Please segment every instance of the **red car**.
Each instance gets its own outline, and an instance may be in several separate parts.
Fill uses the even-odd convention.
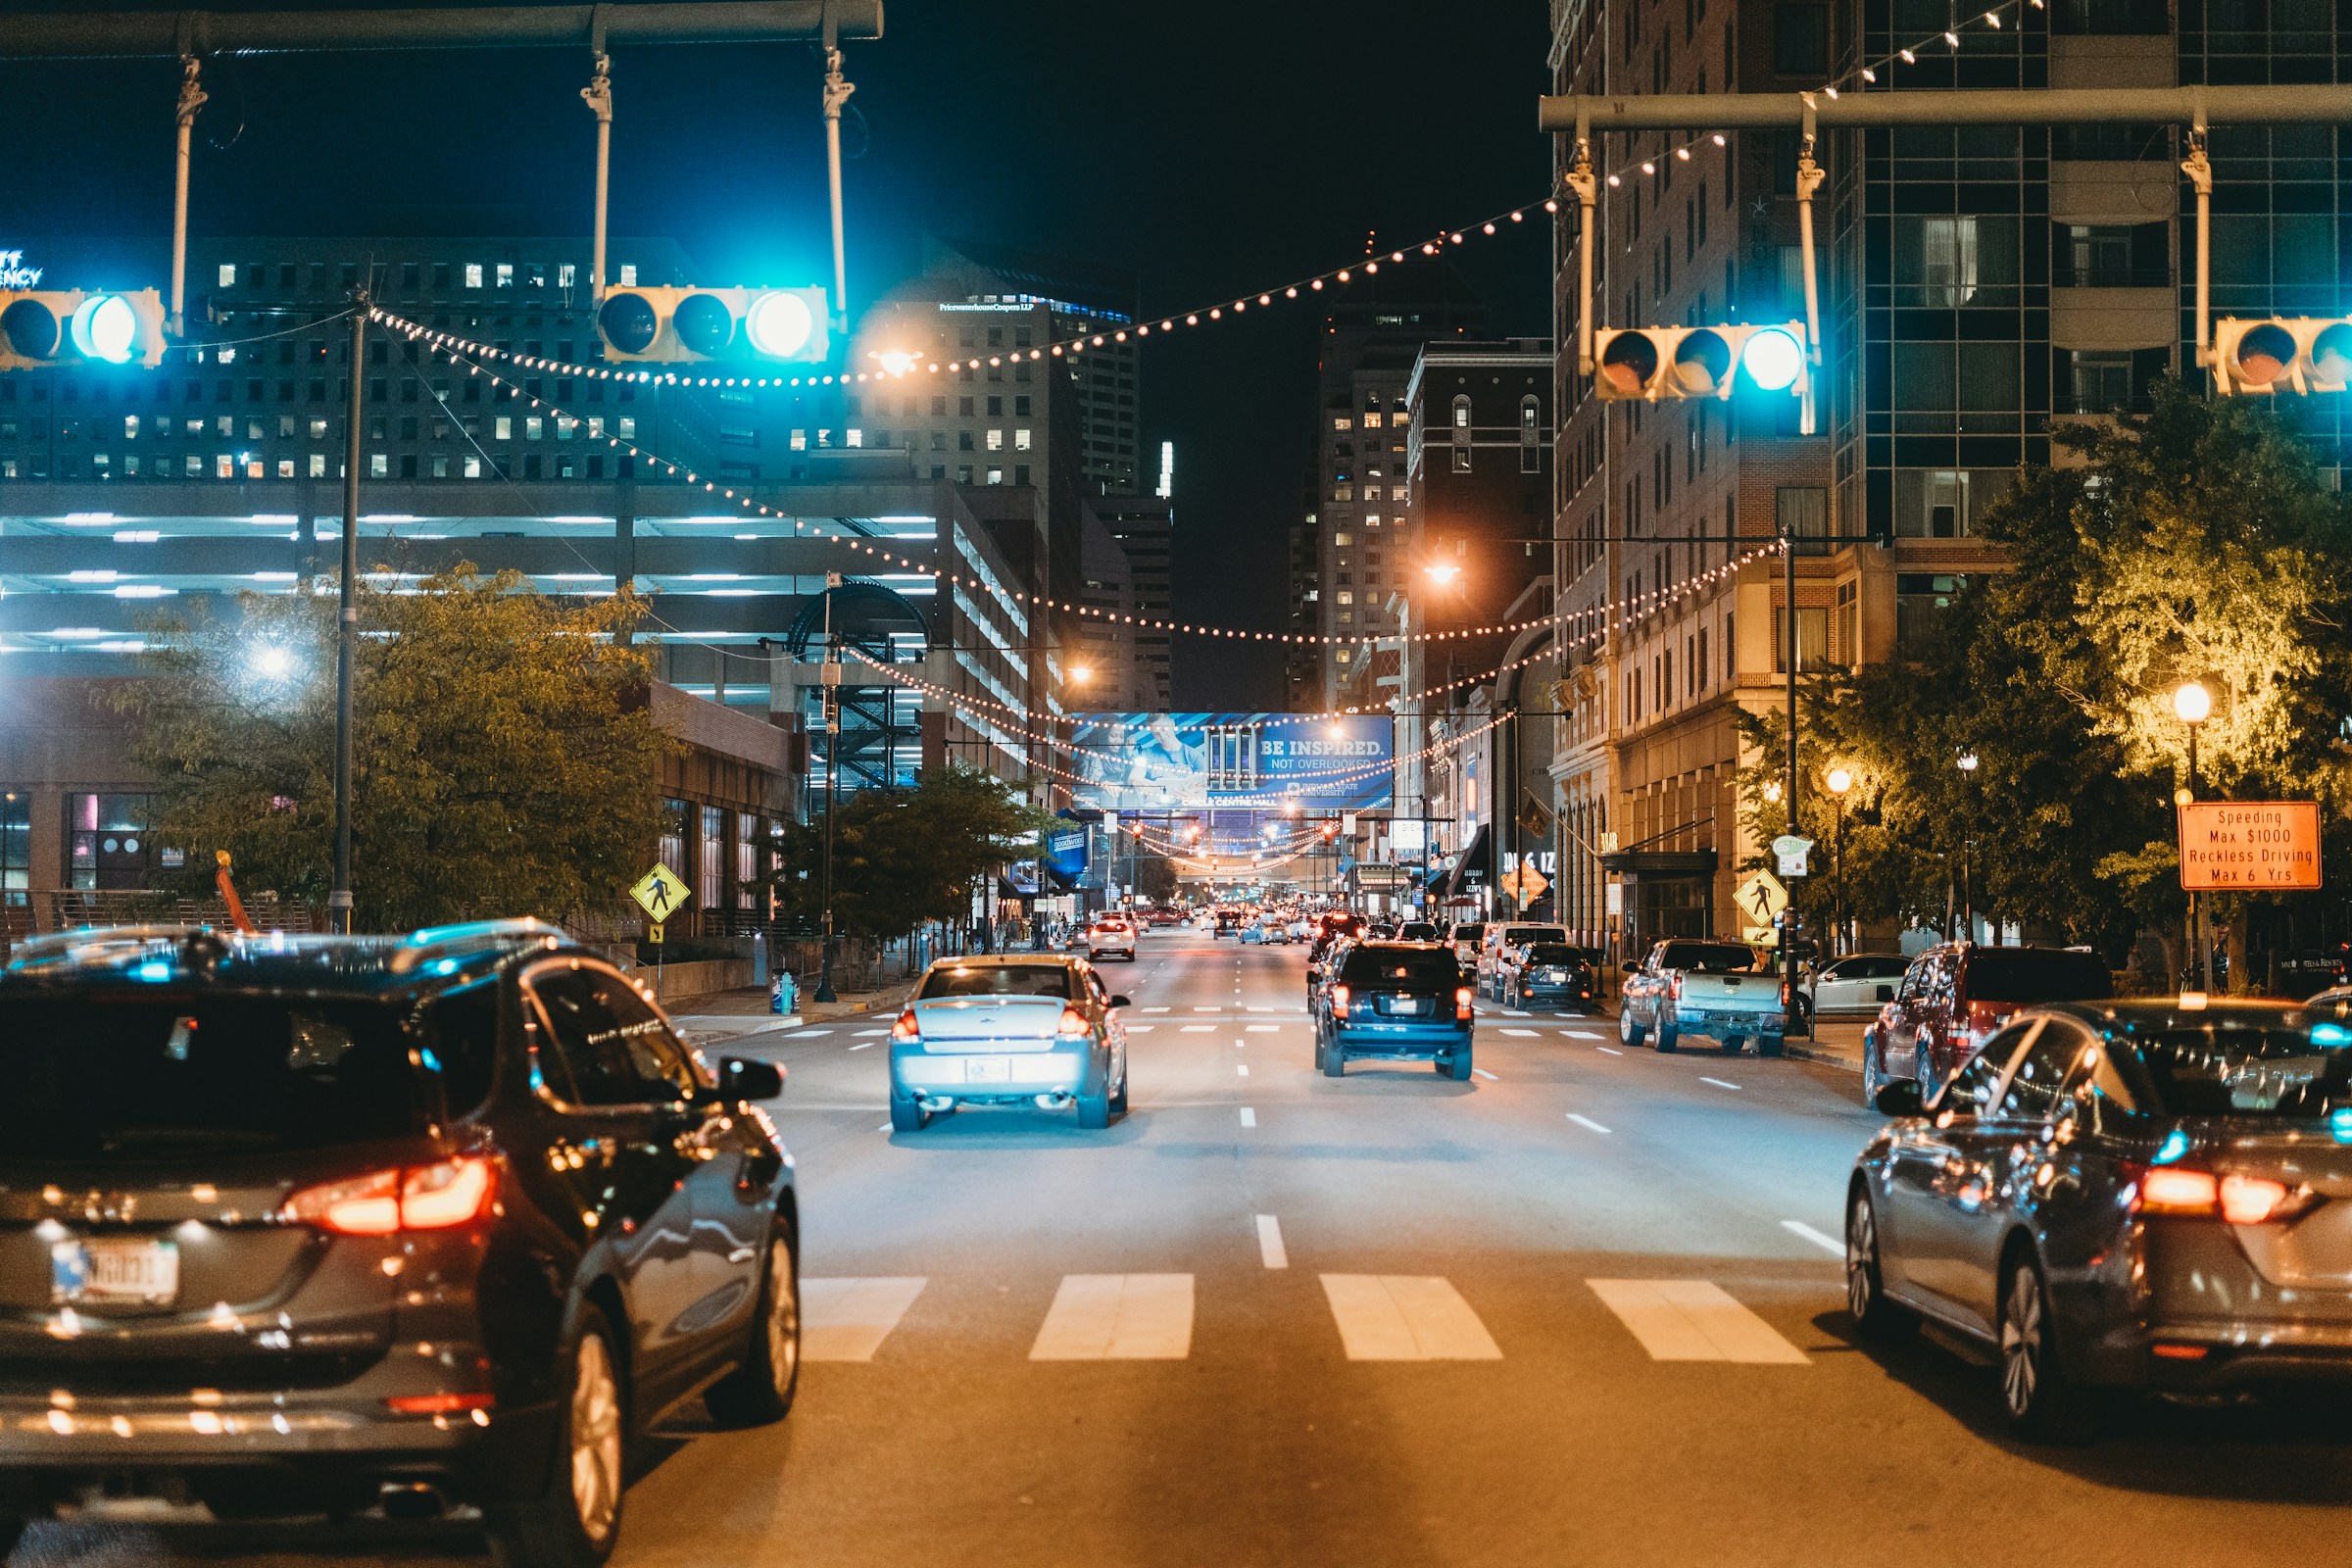
[[[1891,1079],[1916,1078],[1924,1098],[1931,1098],[2019,1008],[2042,1003],[2094,1001],[2113,995],[2113,977],[2096,954],[2083,950],[1949,943],[1930,949],[1910,963],[1893,1001],[1886,1003],[1863,1038],[1863,1101],[1875,1106],[1877,1090]]]

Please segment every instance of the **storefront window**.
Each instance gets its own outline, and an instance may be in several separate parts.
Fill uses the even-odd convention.
[[[22,790],[0,792],[0,906],[23,907],[28,904],[31,824],[29,792]]]
[[[159,858],[148,832],[150,797],[144,794],[73,793],[66,796],[68,828],[67,858],[70,886],[76,890],[135,889],[148,887]]]
[[[721,909],[728,906],[725,884],[727,820],[729,813],[718,808],[702,808],[702,832],[696,892],[703,909]]]

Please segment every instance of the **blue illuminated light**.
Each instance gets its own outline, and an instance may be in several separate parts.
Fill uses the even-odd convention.
[[[172,968],[167,960],[151,959],[140,964],[135,971],[135,977],[143,981],[156,982],[168,981],[172,976]]]
[[[442,1066],[435,1054],[428,1046],[419,1050],[419,1060],[427,1070],[437,1073],[443,1071]]]
[[[2189,1152],[2190,1140],[2183,1130],[2175,1128],[2168,1134],[2152,1156],[2152,1163],[2160,1165],[2174,1163]]]
[[[1741,349],[1741,365],[1755,385],[1765,391],[1784,391],[1794,383],[1802,368],[1803,353],[1795,337],[1784,328],[1768,328],[1751,334]]]
[[[2328,1046],[2340,1046],[2352,1042],[2352,1030],[2334,1022],[2321,1022],[2311,1026],[2310,1037],[2313,1043]]]
[[[2352,1143],[2352,1107],[2335,1109],[2328,1119],[2329,1131],[2338,1143]]]
[[[435,972],[442,975],[447,975],[455,973],[459,966],[457,961],[453,958],[444,958],[436,962],[433,967]]]

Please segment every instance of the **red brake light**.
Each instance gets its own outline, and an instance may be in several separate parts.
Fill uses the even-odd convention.
[[[383,1403],[394,1412],[404,1414],[448,1414],[495,1408],[495,1396],[491,1394],[466,1394],[445,1393],[417,1396],[398,1396],[386,1397]]]
[[[915,1013],[909,1007],[903,1011],[892,1027],[891,1036],[894,1041],[913,1041],[919,1039],[919,1030]]]
[[[1682,994],[1683,982],[1683,976],[1679,971],[1670,976],[1670,995],[1673,1000],[1679,1001]]]
[[[1332,1008],[1335,1016],[1344,1017],[1348,1015],[1349,997],[1349,991],[1347,986],[1335,984],[1331,990]]]
[[[1076,1037],[1091,1034],[1091,1025],[1083,1012],[1071,1005],[1065,1005],[1058,1024],[1057,1035],[1061,1037]]]
[[[1473,992],[1467,987],[1456,989],[1455,996],[1455,1015],[1457,1019],[1470,1019],[1473,1014]]]
[[[2218,1185],[2214,1176],[2205,1171],[2168,1166],[2149,1166],[2137,1171],[2139,1192],[2133,1207],[2143,1213],[2212,1217],[2219,1208]]]
[[[2289,1199],[2289,1189],[2276,1181],[2233,1174],[2223,1178],[2219,1185],[2219,1200],[2223,1217],[2231,1224],[2258,1224],[2277,1217]]]
[[[399,1231],[450,1228],[476,1220],[492,1209],[496,1189],[496,1172],[488,1158],[463,1156],[423,1166],[376,1171],[361,1177],[301,1189],[287,1198],[280,1217],[343,1235],[388,1235]]]

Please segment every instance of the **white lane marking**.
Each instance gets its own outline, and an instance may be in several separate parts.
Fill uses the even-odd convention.
[[[918,1277],[808,1278],[801,1281],[803,1341],[802,1353],[804,1360],[830,1362],[868,1362],[926,1286],[926,1277]]]
[[[793,1032],[788,1038],[798,1039],[828,1035],[834,1031],[827,1028],[808,1028]]]
[[[1530,1017],[1534,1015],[1530,1012],[1525,1010],[1505,1008],[1501,1011],[1504,1016],[1518,1017]]]
[[[855,1032],[855,1038],[860,1038],[879,1037],[889,1034],[889,1029],[877,1029],[873,1030],[863,1030]]]
[[[892,1124],[886,1123],[878,1127],[878,1131],[884,1133],[891,1133],[894,1129]]]
[[[1571,1029],[1560,1029],[1560,1033],[1566,1037],[1590,1040],[1601,1040],[1606,1038],[1604,1035],[1590,1031]]]
[[[1701,1081],[1730,1091],[1740,1091],[1741,1086],[1715,1078],[1702,1076]]]
[[[1625,1053],[1617,1049],[1605,1046],[1594,1048],[1605,1054],[1622,1056]]]
[[[1164,1006],[1142,1006],[1141,1011],[1151,1013],[1168,1013],[1172,1008]]]
[[[1253,1128],[1257,1125],[1254,1109],[1249,1106],[1241,1106],[1239,1110],[1240,1123],[1243,1127]]]
[[[1066,1274],[1032,1347],[1030,1360],[1182,1359],[1189,1355],[1194,1310],[1194,1278],[1193,1274]]]
[[[1477,1315],[1446,1279],[1440,1277],[1324,1274],[1320,1277],[1348,1360],[1396,1361],[1500,1359],[1502,1354]]]
[[[1823,1232],[1797,1220],[1784,1220],[1780,1223],[1786,1229],[1804,1240],[1842,1259],[1846,1253],[1842,1244]]]
[[[1722,1361],[1749,1363],[1809,1365],[1808,1357],[1762,1319],[1711,1282],[1700,1280],[1622,1280],[1591,1279],[1586,1282],[1650,1354],[1658,1361]]]
[[[1247,1032],[1277,1032],[1281,1026],[1273,1024],[1264,1024],[1252,1023],[1245,1026]]]
[[[1250,1012],[1263,1012],[1276,1010],[1267,1006],[1253,1004],[1246,1006],[1244,1010]]]
[[[1539,1032],[1533,1029],[1517,1028],[1502,1028],[1498,1032],[1503,1035],[1517,1037],[1536,1037]]]
[[[854,1052],[868,1049],[879,1042],[868,1040],[858,1044],[850,1046],[846,1049]]]
[[[1246,1077],[1249,1075],[1249,1068],[1247,1064],[1237,1063],[1236,1066],[1237,1076]]]
[[[1254,1216],[1263,1266],[1268,1269],[1288,1269],[1288,1259],[1277,1217],[1268,1213]]]
[[[1131,1035],[1136,1033],[1152,1032],[1155,1026],[1148,1024],[1141,1025],[1128,1025],[1125,1032]]]
[[[1566,1118],[1593,1132],[1605,1135],[1611,1133],[1609,1128],[1577,1113],[1566,1113]]]
[[[1202,1012],[1212,1013],[1222,1011],[1221,1005],[1197,1005],[1190,1010],[1198,1013]]]
[[[1483,1068],[1474,1067],[1473,1070],[1476,1075],[1492,1081],[1498,1081],[1494,1074]]]
[[[1180,1032],[1214,1032],[1216,1026],[1208,1024],[1187,1024],[1180,1026]]]

